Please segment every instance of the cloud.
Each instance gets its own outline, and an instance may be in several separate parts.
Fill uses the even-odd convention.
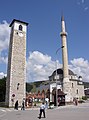
[[[35,63],[36,62],[38,64],[47,64],[51,59],[52,58],[47,55],[43,55],[41,52],[35,51],[32,53],[30,53],[30,59],[33,59]],[[38,59],[37,60],[37,58],[38,58]]]
[[[89,8],[85,0],[78,0],[77,3],[84,11],[87,11]]]
[[[47,55],[40,53],[42,52],[35,51],[34,52],[30,52],[29,55],[28,59],[27,60],[27,81],[32,82],[33,81],[37,81],[48,80],[48,75],[49,77],[56,68],[56,62],[54,61],[52,61],[51,57]],[[60,66],[62,65],[58,63],[60,62],[57,63],[59,67]]]
[[[71,60],[71,62],[75,68],[76,67],[78,66],[87,68],[87,64],[88,66],[89,64],[87,60],[84,60],[84,58],[79,58]]]
[[[85,0],[80,1],[82,2],[83,5],[85,1]]]
[[[89,61],[88,60],[84,60],[84,58],[76,58],[78,59],[74,59],[69,62],[71,62],[70,69],[74,71],[74,73],[78,75],[78,76],[82,76],[83,80],[84,81],[85,81],[89,82]]]
[[[8,48],[8,46],[10,35],[10,31],[9,24],[5,21],[2,22],[4,23],[0,23],[0,52]]]
[[[34,52],[29,52],[29,58],[28,56],[27,61],[26,70],[27,70],[26,74],[27,78],[27,82],[31,82],[38,81],[47,80],[50,78],[48,78],[53,72],[56,68],[61,68],[63,66],[59,63],[58,59],[57,61],[53,61],[51,57],[52,56],[49,56],[38,51],[32,51]],[[83,80],[84,81],[85,81],[89,82],[89,61],[84,59],[85,58],[77,58],[70,61],[69,69],[73,71],[75,75],[76,74],[78,76],[82,76]],[[2,78],[7,75],[2,72],[0,74],[0,78]],[[57,67],[56,66],[57,63]]]
[[[77,0],[77,3],[78,5],[86,3],[85,2],[85,0]]]
[[[86,12],[89,8],[89,7],[85,7],[84,9]]]
[[[0,55],[0,63],[2,64],[3,63],[7,64],[8,60],[8,59],[7,55],[6,57],[1,57]]]
[[[6,77],[6,76],[7,75],[2,72],[0,72],[0,79],[3,79],[1,78]]]
[[[51,57],[47,55],[40,53],[42,52],[35,51],[34,52],[30,52],[29,55],[28,59],[27,60],[27,82],[40,81],[44,80],[48,80],[48,78],[53,72],[56,68],[56,61],[52,61]],[[85,81],[89,82],[89,62],[88,60],[84,60],[84,58],[76,58],[78,59],[74,59],[70,61],[71,65],[70,63],[69,68],[70,69],[76,74],[78,75],[76,76],[82,76],[83,80],[84,81]],[[58,60],[57,62],[57,68],[61,68],[62,66],[59,62]]]
[[[5,20],[1,23],[0,24],[0,63],[5,62],[3,63],[7,63],[7,51],[6,51],[8,48],[10,36],[10,30],[9,25]]]

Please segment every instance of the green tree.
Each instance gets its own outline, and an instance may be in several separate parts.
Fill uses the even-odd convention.
[[[33,83],[33,87],[31,91],[32,93],[35,92],[36,92],[36,87]]]
[[[31,91],[33,87],[33,85],[29,83],[26,83],[26,92],[31,92]]]
[[[4,102],[5,100],[6,88],[6,77],[5,77],[1,79],[0,80],[0,102]]]

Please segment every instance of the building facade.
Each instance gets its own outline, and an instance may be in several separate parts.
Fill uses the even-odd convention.
[[[65,98],[65,102],[73,102],[74,98],[76,98],[81,99],[84,95],[85,97],[84,90],[84,85],[82,79],[82,77],[80,76],[78,76],[75,74],[70,70],[68,70],[69,74],[69,79],[70,89],[69,87],[70,95],[70,101],[66,101],[66,95],[68,94],[64,93],[63,88],[64,87],[63,84],[64,84],[63,79],[63,69],[58,69],[54,71],[50,77],[49,75],[49,80],[44,82],[44,84],[41,84],[40,87],[37,88],[37,91],[40,91],[40,94],[43,90],[45,94],[45,98],[49,98],[50,103],[51,102],[54,102],[56,106],[56,102],[58,102],[59,97],[60,99],[60,100],[62,103]],[[57,95],[57,101],[56,98],[56,93]],[[56,73],[57,71],[57,75]],[[57,93],[56,91],[57,89]]]

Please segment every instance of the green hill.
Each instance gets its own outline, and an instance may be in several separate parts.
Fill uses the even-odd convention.
[[[40,84],[44,83],[44,81],[36,81],[38,82],[26,83],[26,92],[36,92],[36,88],[40,86]]]
[[[83,82],[84,84],[84,88],[89,88],[89,82]]]

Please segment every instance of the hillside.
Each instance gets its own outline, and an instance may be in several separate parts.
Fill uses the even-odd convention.
[[[84,88],[89,88],[89,82],[83,82],[84,84]]]
[[[40,84],[44,83],[44,81],[36,81],[38,82],[26,83],[26,92],[36,92],[36,88],[40,86]]]
[[[40,84],[43,84],[48,81],[36,81],[38,82],[26,83],[26,91],[29,92],[36,92],[36,88],[40,86]],[[84,88],[89,88],[89,82],[83,82],[84,84]]]

